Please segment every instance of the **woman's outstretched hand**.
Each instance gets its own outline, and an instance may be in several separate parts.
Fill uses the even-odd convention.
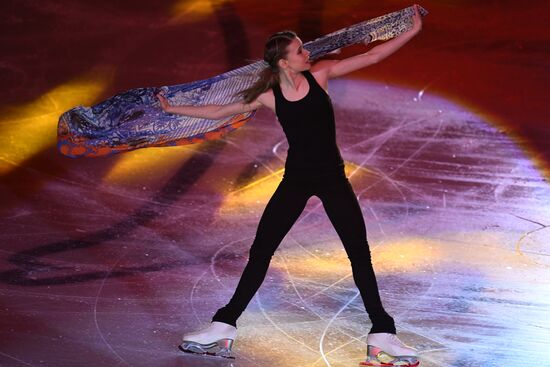
[[[158,99],[161,107],[164,112],[166,112],[170,113],[171,111],[171,107],[172,107],[162,93],[158,93],[156,96]]]
[[[410,31],[415,34],[416,34],[421,31],[422,25],[422,18],[419,12],[419,6],[416,4],[413,5],[414,9],[414,14],[413,17],[412,15],[413,25]]]

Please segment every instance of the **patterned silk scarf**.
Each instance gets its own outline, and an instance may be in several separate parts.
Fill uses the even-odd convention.
[[[133,89],[111,97],[91,107],[78,106],[62,114],[58,124],[58,148],[61,153],[70,157],[99,157],[145,147],[182,145],[216,139],[243,125],[253,117],[255,111],[240,114],[218,120],[213,120],[166,113],[160,108],[156,94],[161,90],[172,105],[184,105],[229,104],[239,100],[237,93],[251,86],[257,79],[259,73],[268,65],[263,60],[245,66],[205,80],[159,88],[151,87]],[[310,59],[315,60],[333,51],[353,44],[393,38],[411,28],[414,11],[413,6],[353,25],[304,44],[304,48],[310,52]],[[428,12],[420,6],[420,15],[425,16]]]

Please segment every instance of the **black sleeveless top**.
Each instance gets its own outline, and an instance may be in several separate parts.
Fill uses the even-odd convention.
[[[330,98],[326,92],[317,82],[311,73],[307,70],[302,72],[309,85],[309,92],[302,99],[295,101],[289,101],[283,96],[279,85],[272,87],[275,98],[276,115],[281,124],[288,141],[289,146],[285,168],[285,175],[315,176],[343,172],[344,165],[336,141],[335,121],[333,108]]]

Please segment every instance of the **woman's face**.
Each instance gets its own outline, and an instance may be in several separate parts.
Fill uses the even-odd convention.
[[[302,45],[302,41],[298,38],[294,38],[291,42],[286,49],[287,52],[286,57],[280,60],[282,68],[285,68],[293,71],[298,72],[310,69],[311,65],[309,61],[309,51],[305,50]]]

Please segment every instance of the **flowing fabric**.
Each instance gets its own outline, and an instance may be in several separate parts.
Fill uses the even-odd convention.
[[[78,106],[62,114],[58,124],[58,148],[61,153],[70,157],[99,157],[146,147],[182,145],[217,139],[242,126],[252,118],[256,111],[244,113],[218,120],[213,120],[166,113],[160,107],[156,94],[161,90],[171,105],[202,105],[213,104],[222,105],[239,101],[238,92],[247,89],[258,79],[258,75],[268,65],[263,60],[245,66],[205,80],[170,86],[138,88],[113,96],[91,107]],[[304,44],[304,48],[310,52],[310,59],[315,60],[333,51],[356,43],[390,39],[404,32],[412,27],[413,6],[356,24],[329,34]],[[425,16],[428,12],[420,7],[420,15]]]

